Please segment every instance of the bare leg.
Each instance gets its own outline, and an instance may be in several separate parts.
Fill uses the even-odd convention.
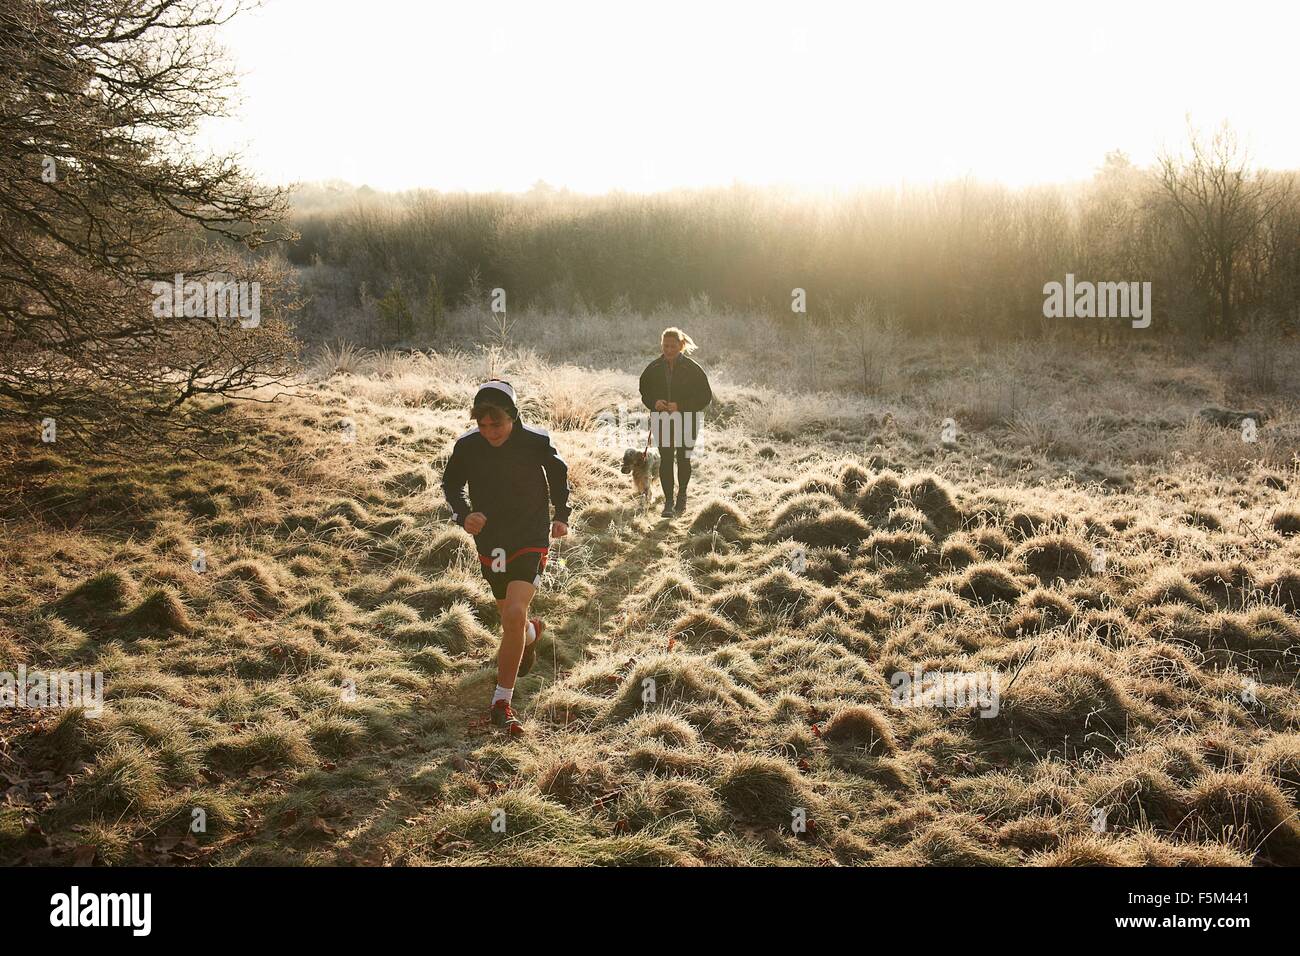
[[[525,632],[530,604],[535,592],[535,587],[527,581],[511,581],[508,585],[506,598],[497,602],[500,612],[503,634],[498,656],[498,686],[513,689],[524,648]]]

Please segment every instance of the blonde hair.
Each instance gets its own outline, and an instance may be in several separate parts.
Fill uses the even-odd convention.
[[[682,346],[681,350],[683,354],[688,354],[696,350],[698,346],[688,334],[683,330],[677,327],[670,327],[665,329],[661,335],[661,340],[666,337],[670,336],[678,340]]]

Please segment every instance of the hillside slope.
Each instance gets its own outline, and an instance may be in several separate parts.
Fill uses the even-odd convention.
[[[165,451],[125,463],[15,436],[0,517],[0,667],[103,671],[105,715],[0,708],[0,863],[313,863],[1292,864],[1300,862],[1300,691],[1300,532],[1293,409],[1255,446],[1193,421],[1191,400],[1160,453],[1147,454],[1143,420],[989,421],[942,444],[939,406],[857,402],[722,383],[685,517],[670,523],[637,508],[597,414],[635,397],[632,375],[548,365],[527,352],[499,361],[570,464],[576,515],[534,606],[549,624],[537,667],[515,695],[530,735],[511,742],[483,725],[495,671],[496,611],[465,535],[449,524],[436,481],[482,369],[458,356],[381,357],[359,373],[333,370],[271,405],[204,404],[193,413],[230,434],[221,458],[172,460]],[[890,680],[915,670],[994,674],[1003,690],[995,716],[971,707],[896,707]]]

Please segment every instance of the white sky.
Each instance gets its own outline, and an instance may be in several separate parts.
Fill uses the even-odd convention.
[[[210,122],[205,139],[221,151],[242,150],[250,169],[273,183],[341,179],[382,189],[521,190],[539,179],[587,193],[742,183],[847,187],[970,175],[1014,184],[1087,178],[1109,149],[1122,149],[1141,165],[1185,138],[1185,113],[1204,128],[1228,118],[1261,166],[1300,169],[1300,129],[1294,102],[1300,3],[1084,1],[1076,4],[839,0],[653,2],[537,0],[267,0],[264,8],[237,17],[220,36],[242,78],[239,118]]]

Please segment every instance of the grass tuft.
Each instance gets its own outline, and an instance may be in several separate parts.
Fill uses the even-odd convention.
[[[1001,601],[1013,604],[1025,590],[1019,581],[1000,564],[986,562],[971,566],[957,579],[955,587],[958,594],[965,598],[985,604]]]
[[[893,733],[886,718],[876,709],[861,704],[840,709],[827,725],[821,736],[830,743],[862,749],[872,755],[893,755],[898,750]]]
[[[1051,535],[1031,538],[1014,551],[1013,557],[1020,562],[1042,581],[1064,580],[1070,581],[1090,572],[1091,563],[1091,551],[1082,541],[1066,535]]]
[[[137,605],[126,612],[120,622],[128,628],[151,634],[189,634],[195,629],[187,609],[173,588],[156,588],[148,591]]]

